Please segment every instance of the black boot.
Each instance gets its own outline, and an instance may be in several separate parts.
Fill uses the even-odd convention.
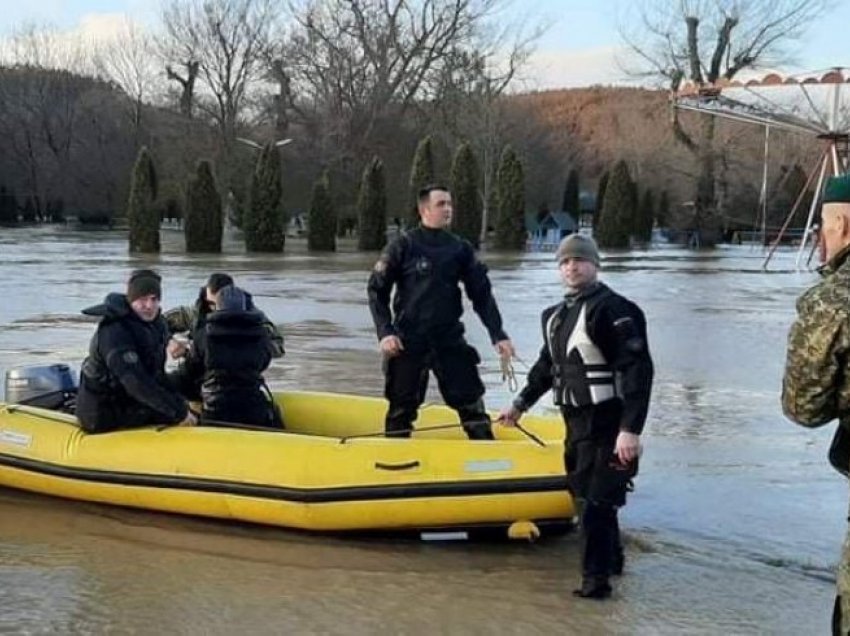
[[[611,574],[617,576],[621,575],[623,574],[625,559],[625,555],[622,547],[618,547],[620,548],[614,552],[611,563]]]
[[[390,405],[385,420],[385,436],[396,438],[410,438],[412,431],[412,423],[416,416],[416,408],[413,408],[408,405]]]
[[[575,596],[583,598],[600,599],[608,598],[611,594],[611,587],[608,580],[614,569],[613,562],[615,547],[616,510],[614,507],[585,500],[582,506],[582,524],[583,552],[582,565],[583,575],[581,587],[573,592]]]
[[[573,595],[580,598],[603,600],[610,597],[612,593],[612,588],[608,582],[607,577],[586,577],[582,579],[582,583],[580,588],[573,590]]]
[[[474,403],[457,408],[458,413],[463,427],[470,440],[494,440],[490,418],[485,409],[483,401],[480,399]]]

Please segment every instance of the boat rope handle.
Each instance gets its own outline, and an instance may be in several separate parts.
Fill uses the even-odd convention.
[[[376,461],[374,465],[376,469],[391,471],[399,471],[412,469],[420,466],[420,462],[417,460],[413,460],[413,461],[396,464],[390,464]]]

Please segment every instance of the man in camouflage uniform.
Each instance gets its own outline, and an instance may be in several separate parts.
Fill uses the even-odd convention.
[[[200,333],[205,329],[208,315],[214,308],[216,294],[225,287],[234,285],[233,277],[225,273],[213,273],[200,290],[198,298],[193,306],[182,306],[171,309],[163,313],[171,337],[167,346],[168,355],[174,359],[185,359],[189,351],[189,344],[173,337],[176,333],[188,333],[189,341],[196,341]],[[169,374],[170,381],[181,393],[191,399],[200,399],[200,378],[182,365],[179,369]],[[277,327],[261,312],[263,326],[268,333],[271,358],[281,358],[284,354],[284,340]],[[256,310],[250,294],[246,294],[249,310]]]
[[[819,427],[837,418],[839,423],[829,460],[845,476],[850,470],[850,447],[848,433],[850,429],[850,174],[829,179],[825,190],[821,229],[821,281],[801,295],[797,302],[798,316],[790,331],[782,395],[782,404],[785,415],[802,426]],[[848,532],[843,548],[837,576],[837,594],[833,616],[833,634],[850,635],[850,532]]]

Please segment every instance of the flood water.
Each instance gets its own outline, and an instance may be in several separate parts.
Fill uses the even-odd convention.
[[[833,426],[811,431],[793,425],[780,414],[779,397],[786,336],[798,294],[817,277],[793,270],[793,256],[781,253],[768,274],[761,271],[762,251],[744,246],[699,253],[670,248],[605,255],[602,279],[640,304],[647,314],[657,375],[637,490],[620,516],[627,543],[626,573],[615,582],[615,599],[605,603],[576,600],[569,593],[578,579],[578,540],[574,534],[534,544],[425,543],[388,539],[336,538],[66,501],[0,489],[0,633],[309,633],[772,634],[827,633],[834,589],[834,573],[847,518],[847,486],[824,459]],[[375,256],[350,251],[315,257],[293,243],[282,256],[251,256],[231,240],[221,256],[186,256],[179,233],[164,231],[164,253],[152,259],[128,257],[124,237],[116,232],[81,232],[41,228],[0,230],[0,375],[13,366],[66,362],[78,368],[94,328],[78,312],[113,290],[121,291],[129,269],[150,264],[164,273],[164,306],[191,303],[210,270],[228,270],[284,332],[288,356],[274,362],[268,378],[275,389],[300,388],[381,395],[382,377],[363,289]],[[539,312],[563,293],[550,254],[485,255],[505,322],[523,360],[532,363],[540,346]],[[470,339],[481,351],[489,406],[496,409],[511,399],[481,325],[470,311],[465,317]],[[537,408],[551,409],[546,397]]]

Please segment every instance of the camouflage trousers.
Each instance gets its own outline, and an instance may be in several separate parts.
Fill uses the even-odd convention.
[[[836,614],[833,618],[833,634],[850,635],[850,525],[847,530],[838,567],[837,578],[837,590],[838,598],[836,601]]]

